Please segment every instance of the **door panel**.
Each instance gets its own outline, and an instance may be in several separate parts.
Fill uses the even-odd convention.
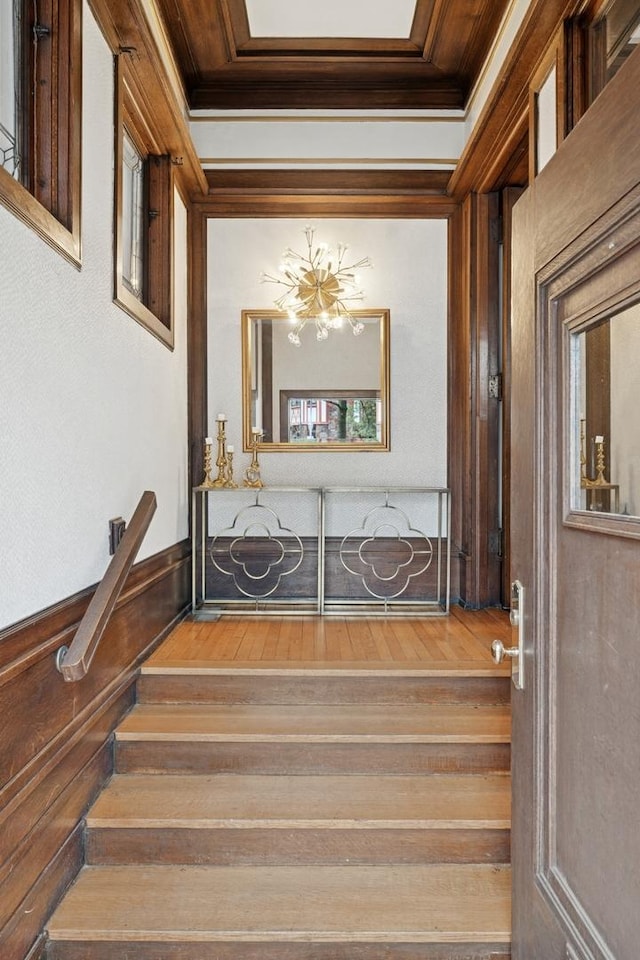
[[[513,960],[637,960],[640,935],[640,695],[640,520],[572,508],[570,492],[575,462],[576,414],[568,385],[574,332],[640,299],[640,158],[639,151],[640,61],[636,51],[515,208],[513,243],[512,405],[512,575],[527,587],[525,689],[513,692],[513,851],[514,885]],[[638,378],[632,364],[627,375]]]
[[[537,662],[533,647],[537,633],[534,586],[535,580],[534,553],[534,440],[536,425],[535,341],[534,202],[532,191],[527,191],[515,206],[513,218],[512,270],[511,405],[511,466],[512,488],[511,524],[511,576],[522,581],[526,591],[526,602],[520,612],[525,636],[525,685],[522,691],[512,690],[512,778],[514,802],[513,806],[512,851],[514,906],[512,939],[514,960],[553,960],[564,957],[562,936],[546,904],[535,892],[536,830],[532,812],[536,807],[536,786],[533,776],[536,760],[534,719],[537,702],[537,677],[531,667]],[[551,939],[558,943],[555,952],[551,952]]]

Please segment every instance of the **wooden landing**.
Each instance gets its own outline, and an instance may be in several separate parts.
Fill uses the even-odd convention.
[[[310,670],[342,671],[347,675],[358,675],[372,671],[438,675],[507,676],[509,665],[494,666],[490,656],[491,641],[497,638],[510,643],[511,635],[507,615],[498,609],[471,611],[453,608],[449,617],[413,619],[359,619],[307,617],[254,620],[227,615],[215,622],[184,622],[176,628],[146,663],[145,673],[170,668],[175,671],[194,672],[201,669],[231,670],[235,672],[252,669],[306,673]]]

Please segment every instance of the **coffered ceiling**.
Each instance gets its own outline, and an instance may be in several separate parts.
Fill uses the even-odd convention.
[[[464,109],[500,26],[509,0],[267,0],[157,0],[182,77],[191,109],[348,109],[363,110]]]

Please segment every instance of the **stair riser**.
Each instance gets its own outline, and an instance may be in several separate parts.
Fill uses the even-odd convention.
[[[355,865],[441,863],[509,863],[510,839],[508,830],[428,829],[253,829],[92,828],[88,830],[86,841],[87,863],[116,865],[137,864],[192,864],[243,865],[348,864]]]
[[[366,944],[349,942],[327,943],[182,943],[97,942],[51,941],[48,947],[47,960],[124,960],[187,960],[510,960],[510,947],[502,944],[399,944],[381,942]]]
[[[116,742],[116,772],[121,773],[225,773],[311,775],[334,774],[378,774],[479,773],[508,772],[510,767],[510,745],[506,743],[346,743],[201,742],[183,741],[146,741],[122,740]]]
[[[142,675],[137,686],[138,703],[208,703],[215,704],[238,703],[273,704],[344,704],[359,703],[402,704],[437,703],[488,705],[508,703],[510,696],[510,680],[506,677],[416,677],[398,678],[340,677],[336,678],[264,676]]]

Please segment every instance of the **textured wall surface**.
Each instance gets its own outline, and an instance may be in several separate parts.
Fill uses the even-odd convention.
[[[630,425],[637,423],[638,408],[640,400],[640,306],[635,305],[622,313],[613,317],[611,323],[611,438],[605,438],[605,458],[610,461],[611,481],[620,485],[620,510],[635,516],[640,516],[640,431]],[[607,440],[610,447],[607,451]]]
[[[342,485],[384,484],[442,486],[446,484],[446,399],[447,223],[442,220],[315,220],[316,241],[347,242],[355,260],[369,254],[375,263],[374,270],[362,270],[361,281],[366,295],[362,306],[391,309],[391,451],[363,453],[327,452],[261,454],[263,475],[267,484]],[[284,248],[304,249],[304,221],[292,219],[212,220],[209,224],[209,432],[214,434],[214,419],[219,411],[227,413],[229,442],[241,451],[241,309],[272,309],[278,287],[260,283],[260,273],[276,271]],[[239,473],[249,461],[248,453],[235,456]],[[314,335],[305,329],[302,338]]]
[[[108,563],[108,518],[120,515],[129,519],[144,488],[157,493],[158,509],[139,555],[140,560],[187,536],[186,215],[182,202],[176,197],[176,347],[172,353],[112,302],[113,144],[113,63],[108,49],[85,3],[82,204],[82,270],[78,271],[0,206],[0,232],[3,252],[0,304],[0,519],[0,628],[68,596],[100,579]]]

